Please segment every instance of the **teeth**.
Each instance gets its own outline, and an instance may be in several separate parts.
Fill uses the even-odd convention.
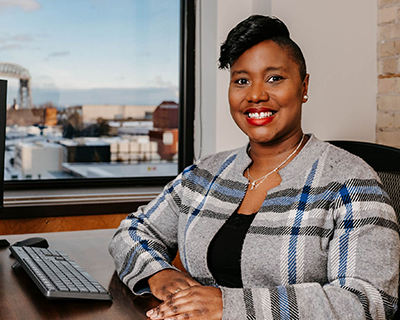
[[[273,112],[259,112],[261,113],[256,112],[254,113],[248,113],[248,117],[254,119],[261,119],[269,117],[273,115]]]

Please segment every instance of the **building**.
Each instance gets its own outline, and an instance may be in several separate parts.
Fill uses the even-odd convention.
[[[15,145],[14,169],[20,172],[23,179],[45,179],[52,178],[52,172],[59,172],[62,170],[63,152],[63,148],[61,145],[54,143],[50,143],[43,141],[36,141],[34,142],[20,142]]]
[[[72,140],[68,139],[62,140],[59,142],[64,148],[64,163],[94,163],[120,163],[158,162],[160,162],[160,157],[157,152],[157,143],[150,141],[149,136],[135,136],[127,135],[122,137],[82,138],[76,138]]]
[[[20,109],[10,108],[7,112],[7,126],[14,126],[12,125],[25,126],[37,125],[48,126],[53,126],[57,125],[57,109],[52,107],[47,108],[40,108],[24,109]]]
[[[134,164],[119,163],[105,164],[107,163],[91,164],[83,164],[63,163],[63,169],[71,175],[76,177],[85,178],[115,178],[138,177],[142,177],[173,176],[178,175],[176,163],[166,162],[154,164],[150,163],[132,163]]]
[[[104,140],[110,143],[111,157],[111,162],[123,162],[128,163],[151,162],[158,162],[161,160],[158,154],[157,149],[157,143],[150,140],[148,135],[139,136],[126,135],[122,137],[110,138],[111,139],[104,138]]]
[[[85,124],[91,124],[96,123],[98,118],[101,118],[108,121],[115,121],[138,120],[152,120],[152,114],[156,108],[156,106],[148,105],[82,105],[80,106],[69,107],[66,111],[68,116],[69,115],[76,113],[81,116],[81,121]]]
[[[173,129],[179,127],[179,106],[176,102],[172,101],[164,101],[154,110],[153,115],[153,124],[154,128],[167,129]]]
[[[154,129],[149,132],[150,140],[158,143],[157,144],[158,153],[162,160],[173,161],[178,151],[178,145],[179,109],[179,105],[172,101],[164,101],[157,107],[153,114],[153,125]]]
[[[64,147],[64,151],[63,162],[74,163],[81,163],[104,162],[111,162],[110,144],[100,139],[79,138],[72,140],[60,140],[60,145]]]

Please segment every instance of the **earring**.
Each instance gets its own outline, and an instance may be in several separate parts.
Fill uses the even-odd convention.
[[[308,100],[308,98],[309,98],[307,94],[306,93],[303,97],[304,100]]]

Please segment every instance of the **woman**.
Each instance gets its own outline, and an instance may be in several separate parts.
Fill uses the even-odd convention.
[[[136,294],[151,292],[163,302],[156,308],[148,311],[147,316],[153,319],[389,319],[396,311],[399,265],[399,235],[395,214],[375,172],[360,159],[311,135],[304,135],[301,126],[301,107],[307,100],[309,78],[301,50],[290,38],[286,27],[279,19],[261,16],[251,16],[232,30],[221,48],[220,67],[230,69],[229,102],[232,116],[238,126],[249,138],[248,146],[206,157],[189,167],[167,186],[157,199],[125,218],[109,246],[120,278]],[[178,251],[188,274],[179,271],[170,264]]]

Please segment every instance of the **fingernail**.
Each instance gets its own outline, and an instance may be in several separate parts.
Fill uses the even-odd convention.
[[[153,309],[149,310],[146,314],[148,316],[152,315],[154,312],[154,310]]]

